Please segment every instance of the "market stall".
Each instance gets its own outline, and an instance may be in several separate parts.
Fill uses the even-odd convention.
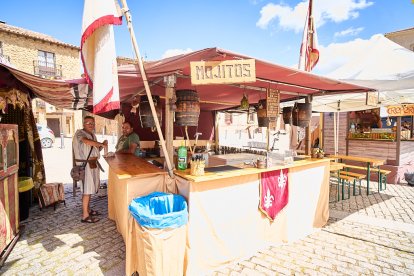
[[[298,239],[310,233],[314,227],[322,227],[328,220],[329,160],[317,159],[293,161],[293,157],[285,159],[285,148],[281,148],[279,163],[268,164],[263,169],[240,167],[231,172],[216,172],[193,178],[187,171],[175,172],[175,177],[168,176],[164,171],[137,157],[117,154],[109,159],[108,200],[109,217],[116,221],[118,231],[122,234],[126,245],[126,269],[128,275],[137,270],[136,255],[137,250],[134,232],[134,222],[126,207],[133,198],[155,191],[178,191],[187,198],[189,207],[188,237],[186,259],[186,270],[188,274],[208,271],[230,261],[254,254],[258,249],[276,243]],[[368,91],[372,89],[322,77],[215,48],[209,48],[153,62],[146,62],[145,69],[151,92],[157,103],[156,110],[146,114],[144,102],[148,101],[140,72],[135,65],[120,66],[119,71],[120,100],[125,118],[131,120],[137,133],[155,129],[152,120],[156,116],[163,120],[167,153],[174,165],[174,140],[177,136],[194,137],[198,132],[198,125],[202,125],[204,140],[216,140],[216,150],[218,146],[215,112],[232,108],[244,113],[253,109],[268,132],[277,128],[275,122],[280,113],[279,101],[305,99],[304,109],[296,108],[291,112],[296,124],[305,127],[309,124],[311,95]],[[49,102],[62,107],[74,107],[73,94],[78,97],[82,82],[54,82],[52,86],[66,96],[51,97]],[[271,220],[260,211],[272,206],[273,196],[267,189],[261,194],[264,183],[275,185],[274,178],[276,174],[284,191],[283,206]],[[21,73],[10,69],[12,73],[32,87],[35,93],[44,96],[48,93],[33,80]],[[88,93],[83,96],[83,106],[90,104]],[[116,114],[112,112],[104,115],[113,118]],[[138,122],[136,107],[140,105]],[[214,238],[215,233],[220,233],[220,237]],[[179,128],[174,128],[174,119]],[[212,243],[205,244],[204,238]]]
[[[207,173],[203,176],[192,176],[189,171],[176,171],[179,194],[183,195],[187,199],[189,206],[189,219],[187,237],[186,266],[186,275],[201,275],[219,269],[219,267],[238,260],[249,257],[259,250],[275,244],[294,241],[312,233],[313,229],[322,227],[327,223],[329,216],[329,159],[323,159],[315,160],[297,161],[290,165],[277,166],[267,169],[245,168],[228,172],[212,173]],[[285,208],[281,210],[273,221],[259,210],[261,173],[266,172],[272,172],[288,168],[288,202]]]
[[[412,123],[411,113],[407,115],[391,113],[399,106],[390,106],[390,112],[387,117],[380,117],[380,112],[379,108],[348,112],[341,112],[339,116],[337,128],[340,134],[338,138],[338,153],[345,155],[374,158],[385,160],[385,163],[379,168],[391,171],[387,176],[387,183],[399,183],[404,180],[404,173],[412,171],[414,144],[411,127]],[[324,124],[323,129],[324,133],[323,142],[325,152],[329,154],[334,154],[334,136],[333,134],[334,124],[329,112],[324,115]],[[377,174],[371,175],[374,181],[378,180]],[[401,111],[403,109],[401,104]]]
[[[187,275],[198,275],[209,272],[233,261],[250,256],[259,250],[274,244],[292,241],[302,238],[325,225],[329,217],[329,177],[330,163],[329,159],[313,159],[298,161],[285,165],[276,165],[267,169],[259,169],[242,164],[235,170],[210,173],[206,172],[204,176],[192,176],[189,169],[182,171],[175,171],[176,176],[173,181],[162,171],[155,168],[143,159],[128,154],[107,158],[110,170],[108,196],[108,206],[109,218],[115,220],[119,232],[123,235],[126,245],[126,274],[130,275],[135,271],[139,271],[140,267],[137,256],[140,249],[136,240],[137,234],[136,222],[127,209],[128,204],[133,198],[148,194],[154,191],[169,191],[176,187],[179,193],[187,199],[189,212],[185,269]],[[272,222],[258,207],[260,199],[260,187],[262,173],[279,171],[287,168],[288,202]],[[129,166],[121,165],[126,161],[137,165]]]

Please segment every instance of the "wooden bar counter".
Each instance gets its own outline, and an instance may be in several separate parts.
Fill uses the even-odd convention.
[[[143,159],[130,154],[122,153],[116,153],[114,157],[105,158],[109,165],[108,182],[108,217],[116,222],[117,228],[123,237],[125,242],[127,241],[127,229],[129,213],[128,206],[130,204],[131,200],[137,197],[146,195],[152,192],[157,191],[166,192],[165,183],[165,177],[167,173]]]
[[[184,170],[174,170],[174,174],[193,182],[199,182],[212,181],[220,179],[253,174],[258,174],[264,172],[278,170],[288,168],[302,168],[308,165],[314,166],[316,164],[321,163],[325,163],[330,161],[330,159],[318,159],[310,158],[299,161],[296,161],[291,164],[281,165],[276,165],[269,168],[261,169],[256,168],[249,165],[237,165],[234,167],[239,167],[241,170],[236,170],[217,172],[218,173],[207,172],[202,176],[196,176],[190,175],[190,169]]]
[[[187,227],[187,244],[185,266],[185,275],[205,275],[235,261],[250,257],[260,250],[276,244],[293,241],[304,237],[312,233],[315,228],[320,228],[327,223],[329,216],[329,181],[330,159],[307,159],[287,165],[275,166],[267,169],[247,168],[237,170],[214,173],[206,172],[204,176],[189,176],[189,170],[181,171],[175,171],[178,192],[187,199],[189,212],[189,221]],[[283,169],[289,168],[288,180],[289,202],[272,223],[259,209],[260,194],[259,189],[261,172]]]
[[[259,250],[274,245],[303,238],[327,223],[329,216],[329,181],[330,159],[311,159],[296,161],[292,164],[276,166],[266,169],[259,169],[241,165],[239,170],[211,173],[207,173],[203,176],[190,176],[188,170],[175,172],[175,179],[171,178],[162,170],[142,159],[129,154],[116,154],[115,157],[107,158],[109,166],[108,193],[108,208],[109,218],[115,220],[118,230],[123,236],[126,246],[126,274],[131,275],[134,271],[142,272],[145,264],[139,262],[137,256],[142,249],[137,241],[139,225],[129,213],[128,206],[133,198],[157,191],[179,193],[187,199],[189,215],[187,227],[187,240],[184,266],[185,275],[204,275],[237,260],[250,257]],[[258,209],[260,198],[259,186],[261,172],[283,169],[289,168],[288,180],[289,200],[287,205],[272,222]]]

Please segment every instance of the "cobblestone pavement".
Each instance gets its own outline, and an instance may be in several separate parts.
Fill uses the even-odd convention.
[[[54,212],[53,207],[44,208],[41,212],[37,206],[30,208],[29,218],[22,223],[26,228],[0,272],[3,275],[124,275],[125,246],[122,237],[117,231],[115,223],[107,218],[107,198],[92,197],[91,204],[92,208],[99,211],[101,220],[95,224],[81,223],[81,198],[78,193],[76,197],[72,197],[72,184],[65,184],[66,208],[61,202]]]
[[[414,187],[403,185],[387,185],[387,190],[367,196],[364,189],[362,194],[343,201],[330,203],[330,217],[328,225],[302,240],[269,248],[258,252],[249,259],[240,261],[213,273],[213,275],[367,275],[414,275]],[[54,212],[53,208],[47,208],[41,211],[35,206],[31,208],[29,218],[24,222],[25,230],[0,272],[3,275],[124,275],[125,245],[113,222],[107,219],[107,198],[93,197],[92,206],[101,212],[101,221],[95,224],[80,223],[81,209],[80,196],[72,197],[70,184],[65,184],[66,208],[61,203]],[[331,200],[335,199],[335,190],[333,186]]]
[[[390,184],[385,191],[368,195],[363,187],[361,195],[353,196],[349,199],[335,202],[336,196],[335,186],[331,186],[330,205],[330,218],[327,226],[302,240],[278,246],[274,246],[259,252],[249,259],[238,262],[213,273],[213,275],[307,275],[414,275],[414,188],[406,185],[394,185]]]

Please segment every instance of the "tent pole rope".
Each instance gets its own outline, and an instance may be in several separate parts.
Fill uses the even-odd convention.
[[[130,11],[127,5],[126,0],[121,0],[123,6],[122,11],[125,16],[130,34],[135,54],[138,60],[138,63],[148,99],[150,106],[152,114],[160,140],[160,141],[165,158],[166,163],[168,168],[168,173],[170,177],[174,177],[173,170],[168,153],[166,147],[165,141],[162,133],[157,114],[155,108],[150,89],[144,68],[141,55],[139,49],[134,33]]]

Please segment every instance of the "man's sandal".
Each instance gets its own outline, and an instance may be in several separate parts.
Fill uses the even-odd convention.
[[[90,216],[86,217],[85,219],[81,219],[81,222],[84,223],[95,223],[99,221],[100,219]]]
[[[89,215],[96,216],[101,215],[99,212],[92,209],[89,211]]]

